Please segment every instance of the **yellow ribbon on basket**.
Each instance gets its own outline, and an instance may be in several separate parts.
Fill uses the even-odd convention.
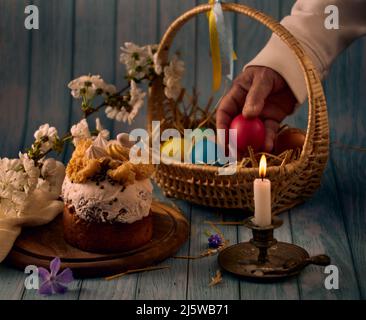
[[[216,25],[216,19],[213,7],[208,14],[209,24],[210,44],[212,60],[213,70],[213,81],[212,85],[215,92],[220,88],[222,79],[222,73],[221,58],[219,42],[219,38]],[[209,4],[214,4],[215,0],[209,0]]]
[[[233,77],[233,60],[238,59],[233,49],[231,31],[227,32],[220,0],[209,0],[209,4],[212,5],[212,9],[208,12],[207,16],[209,21],[209,27],[210,45],[213,68],[213,91],[219,90],[222,80],[222,75],[223,71],[231,81]]]

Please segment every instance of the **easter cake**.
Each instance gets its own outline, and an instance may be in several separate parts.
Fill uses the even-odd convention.
[[[65,203],[63,218],[64,238],[69,244],[82,250],[101,253],[122,252],[135,249],[142,246],[151,240],[153,231],[153,225],[150,211],[153,187],[149,179],[153,171],[153,166],[142,164],[132,164],[129,160],[129,147],[123,144],[121,139],[106,141],[100,134],[95,140],[87,139],[79,141],[66,170],[66,176],[62,188],[62,197]]]

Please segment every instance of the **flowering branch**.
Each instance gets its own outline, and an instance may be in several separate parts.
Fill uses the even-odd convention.
[[[129,83],[118,92],[114,85],[106,83],[99,75],[88,75],[82,76],[71,81],[68,86],[71,90],[71,95],[76,99],[81,99],[81,109],[83,113],[83,119],[77,124],[72,127],[70,131],[60,138],[55,127],[51,127],[47,124],[40,127],[35,134],[35,141],[29,150],[27,150],[27,155],[37,163],[52,151],[56,151],[59,154],[63,151],[65,144],[72,140],[75,144],[80,139],[87,138],[94,134],[90,133],[86,119],[104,108],[107,117],[117,121],[128,122],[130,125],[143,105],[146,93],[137,86],[147,80],[149,86],[159,76],[163,75],[164,91],[167,98],[177,101],[182,91],[181,81],[184,71],[184,63],[174,56],[172,60],[167,66],[163,67],[157,59],[157,45],[151,45],[140,47],[132,43],[125,43],[125,46],[121,48],[122,52],[120,60],[126,67],[127,73],[125,77]],[[109,136],[109,132],[102,127],[98,118],[97,121],[97,129],[95,133],[103,132],[104,134]],[[97,97],[102,97],[104,101],[95,107],[93,103]]]
[[[84,118],[86,118],[91,115],[95,113],[100,111],[103,107],[110,105],[109,101],[110,102],[113,99],[115,99],[121,96],[121,94],[130,88],[130,84],[128,84],[128,85],[124,87],[119,91],[116,94],[112,95],[106,100],[98,106],[94,108],[92,107],[90,107],[84,110]]]
[[[27,150],[27,153],[30,159],[34,160],[36,164],[50,153],[53,151],[57,152],[57,154],[61,154],[64,148],[65,143],[70,142],[73,138],[70,132],[66,133],[63,137],[56,140],[52,148],[51,148],[44,152],[39,152],[40,150],[40,143],[39,141],[35,141],[31,148]]]
[[[146,94],[138,85],[146,81],[150,85],[158,77],[163,77],[164,91],[166,97],[177,104],[180,102],[180,96],[182,91],[181,80],[184,70],[184,63],[175,56],[167,65],[162,66],[157,57],[157,45],[151,45],[140,47],[132,43],[126,43],[122,50],[120,60],[126,67],[126,78],[128,82],[127,86],[118,91],[114,85],[106,83],[99,75],[85,75],[71,81],[68,85],[74,98],[81,100],[81,109],[84,117],[76,124],[71,127],[67,133],[60,137],[55,127],[51,127],[48,123],[41,125],[34,135],[35,140],[26,153],[20,153],[17,159],[0,158],[0,209],[7,215],[8,213],[17,214],[23,210],[26,201],[35,189],[59,194],[64,173],[64,166],[53,158],[45,159],[48,154],[54,151],[59,154],[64,150],[65,144],[71,141],[76,144],[83,139],[88,139],[95,135],[99,135],[108,140],[109,136],[109,131],[103,128],[98,117],[96,121],[96,130],[90,132],[87,120],[91,115],[100,111],[104,108],[107,117],[119,121],[132,123],[143,105]],[[102,104],[96,104],[95,99],[103,99]]]

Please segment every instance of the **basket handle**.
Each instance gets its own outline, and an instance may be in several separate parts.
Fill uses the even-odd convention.
[[[329,132],[326,102],[321,82],[317,72],[312,62],[308,57],[295,37],[283,26],[272,18],[254,9],[244,5],[231,3],[222,3],[222,7],[224,11],[230,11],[245,15],[250,17],[266,26],[282,40],[293,52],[297,58],[303,71],[308,94],[308,99],[309,103],[307,131],[305,141],[301,155],[302,159],[311,154],[314,148],[322,148],[318,152],[324,153],[324,161],[326,161],[329,147]],[[182,26],[192,18],[197,15],[210,11],[213,5],[205,4],[196,7],[185,13],[175,20],[170,26],[164,35],[160,44],[157,55],[162,64],[165,65],[168,60],[169,49],[175,36]]]

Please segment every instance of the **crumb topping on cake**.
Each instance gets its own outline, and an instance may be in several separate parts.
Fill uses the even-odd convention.
[[[85,183],[89,180],[93,180],[93,177],[102,175],[118,183],[121,183],[126,186],[133,184],[137,180],[143,180],[148,178],[153,174],[154,170],[153,165],[147,164],[134,164],[129,161],[129,148],[120,144],[116,141],[107,142],[100,135],[96,140],[88,139],[80,140],[77,144],[74,152],[66,170],[67,177],[74,183]]]
[[[71,210],[80,218],[87,221],[105,222],[112,223],[118,222],[123,223],[131,223],[140,220],[149,215],[152,198],[153,187],[149,179],[154,170],[154,166],[147,164],[135,164],[129,161],[130,146],[124,145],[118,140],[106,141],[100,134],[95,140],[87,139],[78,141],[74,152],[66,170],[66,176],[62,188],[62,197]]]

